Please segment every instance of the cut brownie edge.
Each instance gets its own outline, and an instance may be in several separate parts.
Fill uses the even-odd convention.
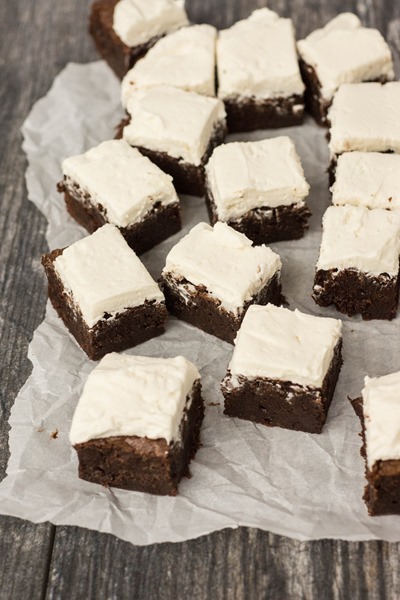
[[[121,351],[132,347],[164,333],[164,328],[168,313],[164,303],[152,301],[145,301],[142,305],[130,308],[111,319],[105,318],[98,322],[93,328],[89,328],[78,307],[74,304],[72,299],[66,292],[63,284],[54,267],[54,261],[64,250],[58,249],[42,256],[42,261],[48,280],[48,293],[51,303],[64,324],[91,360],[98,360],[108,353]]]
[[[304,99],[302,95],[296,94],[286,97],[259,99],[254,97],[244,98],[243,97],[223,98],[227,115],[228,132],[239,132],[250,131],[258,129],[265,129],[287,127],[302,124],[304,115]]]
[[[280,427],[292,430],[313,433],[321,433],[324,426],[342,365],[342,339],[336,345],[330,365],[320,388],[304,386],[287,381],[276,380],[263,377],[257,378],[247,378],[240,375],[235,382],[229,371],[222,383],[221,387],[225,400],[224,414],[258,423],[272,427]]]
[[[142,254],[181,230],[181,211],[178,203],[169,204],[164,206],[160,203],[156,203],[150,211],[139,221],[128,227],[118,227],[130,247],[138,254]],[[58,186],[59,192],[64,192],[64,199],[68,213],[91,234],[108,221],[106,211],[101,205],[93,205],[88,195],[84,193],[75,184],[73,189],[68,189],[63,181]]]
[[[367,274],[353,268],[343,269],[316,270],[312,297],[319,306],[326,307],[333,304],[339,312],[352,316],[359,313],[364,320],[380,319],[391,320],[396,316],[399,294],[399,276],[390,276],[385,273],[378,275]]]
[[[78,454],[79,462],[79,477],[92,483],[124,489],[160,495],[176,495],[178,491],[178,484],[182,477],[190,477],[189,464],[194,457],[200,445],[200,430],[204,415],[204,404],[201,393],[201,384],[197,379],[187,399],[191,406],[185,411],[181,426],[181,441],[169,444],[164,438],[156,440],[134,436],[121,436],[91,440],[74,446]]]

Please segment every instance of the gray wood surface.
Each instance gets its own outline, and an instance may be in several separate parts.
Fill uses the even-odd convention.
[[[335,541],[300,542],[252,529],[225,530],[185,543],[135,547],[111,536],[78,528],[35,525],[16,519],[0,517],[0,600],[51,599],[188,599],[301,599],[400,599],[399,545],[380,542],[354,543]],[[87,62],[97,58],[86,31],[89,0],[0,0],[0,62],[1,74],[0,101],[0,290],[0,479],[4,476],[8,457],[8,417],[14,399],[31,370],[26,350],[34,330],[43,318],[46,298],[44,278],[40,266],[40,254],[47,249],[44,236],[47,221],[27,200],[24,179],[25,162],[19,129],[34,102],[46,93],[57,73],[70,61]],[[357,12],[366,24],[378,27],[391,43],[399,68],[400,48],[400,0],[270,0],[269,6],[283,15],[294,18],[299,38],[344,9]],[[265,5],[265,0],[186,0],[192,21],[212,23],[221,28],[248,14],[253,9]]]

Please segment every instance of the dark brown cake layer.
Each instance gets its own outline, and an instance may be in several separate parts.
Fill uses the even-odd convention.
[[[233,344],[238,330],[247,311],[251,304],[265,305],[271,303],[278,306],[284,302],[281,285],[280,273],[276,273],[270,280],[253,298],[244,305],[243,312],[237,316],[223,308],[219,300],[211,296],[204,286],[193,286],[184,278],[177,279],[170,277],[162,276],[159,281],[164,294],[168,311],[175,316],[214,336]]]
[[[239,386],[232,388],[232,377],[229,372],[223,381],[221,387],[225,400],[225,414],[265,425],[312,433],[321,433],[326,420],[329,407],[331,403],[342,364],[341,350],[342,346],[341,339],[336,346],[330,365],[321,388],[316,388],[298,385],[288,381],[275,380],[262,377],[254,379],[239,376]]]
[[[135,346],[163,333],[168,313],[164,304],[153,301],[145,301],[143,305],[128,309],[112,318],[105,314],[104,319],[100,321],[92,328],[88,327],[79,309],[65,290],[63,285],[54,268],[54,261],[64,250],[58,249],[42,256],[42,261],[48,280],[48,295],[53,306],[65,325],[81,347],[92,360],[98,360],[110,352],[117,352]]]
[[[178,193],[199,196],[205,195],[205,166],[214,149],[224,141],[227,133],[226,123],[222,120],[216,124],[205,154],[204,153],[201,164],[197,166],[171,156],[165,152],[160,152],[148,149],[140,146],[135,146],[138,150],[166,173],[173,177],[173,184]],[[123,128],[129,124],[131,118],[127,117],[120,122],[116,129],[116,139],[120,139],[123,134]]]
[[[338,311],[351,316],[359,313],[364,320],[379,319],[391,320],[396,316],[399,294],[399,276],[394,277],[384,273],[378,276],[366,274],[356,269],[351,268],[340,270],[336,269],[324,270],[316,270],[313,292],[313,298],[318,305],[325,307],[334,304]]]
[[[79,477],[90,482],[113,487],[160,495],[177,495],[178,485],[183,476],[190,477],[189,464],[194,457],[200,445],[200,430],[204,415],[204,406],[201,394],[201,386],[200,381],[196,381],[190,394],[191,403],[181,422],[181,441],[169,444],[164,438],[155,440],[133,436],[121,436],[91,440],[87,442],[75,445],[79,460]]]
[[[225,98],[224,102],[227,115],[228,132],[237,132],[250,131],[258,129],[265,129],[287,127],[302,124],[304,115],[304,99],[302,95],[297,94],[287,97],[270,98],[263,100],[251,97],[245,99],[241,97],[235,98]]]
[[[115,6],[119,0],[97,0],[92,5],[89,22],[89,32],[93,38],[98,52],[114,71],[121,80],[126,73],[138,60],[144,56],[147,52],[162,36],[157,36],[152,38],[145,43],[133,47],[129,47],[118,37],[113,28],[113,15]]]
[[[300,204],[275,207],[276,208],[265,207],[257,208],[249,211],[239,219],[226,222],[227,224],[239,232],[243,233],[257,245],[286,240],[298,239],[304,236],[305,231],[308,229],[307,221],[311,215],[309,208],[304,202]],[[219,220],[215,203],[210,189],[206,185],[206,202],[210,223],[213,225]]]
[[[362,430],[361,434],[363,442],[360,452],[365,461],[365,473],[367,481],[367,485],[365,486],[363,498],[366,504],[370,516],[387,515],[400,515],[400,460],[387,460],[377,461],[370,470],[367,465],[367,453],[365,431],[365,424],[363,410],[363,403],[362,396],[351,401],[354,409],[361,422]]]
[[[130,247],[138,254],[142,254],[169,237],[181,230],[181,211],[178,203],[171,204],[164,206],[158,201],[144,218],[128,227],[118,227]],[[58,186],[58,190],[64,193],[65,204],[70,215],[91,234],[108,221],[106,209],[100,204],[94,205],[89,195],[82,192],[76,184],[71,188],[66,186],[65,182],[61,182]]]

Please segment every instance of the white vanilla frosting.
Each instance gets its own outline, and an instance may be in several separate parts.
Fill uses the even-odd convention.
[[[321,387],[333,357],[335,347],[341,337],[342,324],[340,320],[307,315],[297,310],[292,311],[288,309],[269,304],[265,306],[251,305],[247,311],[236,339],[234,353],[228,368],[235,380],[239,376],[250,378],[267,378],[291,382],[302,386]]]
[[[133,47],[144,44],[153,38],[174,31],[179,28],[188,24],[188,20],[184,6],[184,0],[119,0],[115,6],[113,18],[113,28],[115,32],[124,43],[129,47]]]
[[[366,273],[377,275],[384,273],[395,276],[399,273],[400,238],[400,212],[379,209],[370,210],[366,208],[347,205],[345,206],[332,206],[328,208],[323,217],[323,232],[319,256],[316,267],[321,270],[354,268]]]
[[[219,300],[225,309],[236,314],[242,312],[244,304],[260,291],[281,267],[280,256],[264,245],[253,246],[251,241],[243,234],[236,231],[224,223],[218,222],[212,227],[205,223],[198,224],[172,248],[166,259],[166,265],[163,270],[163,274],[170,274],[174,277],[180,276],[185,278],[189,283],[196,286],[203,285],[211,296]]]
[[[338,205],[350,204],[367,208],[396,209],[400,208],[400,155],[394,154],[371,152],[355,152],[342,153],[338,158],[335,174],[335,182],[331,189],[333,204]]]
[[[216,98],[208,97],[178,89],[170,86],[159,86],[133,92],[127,102],[127,110],[131,117],[131,121],[123,130],[123,138],[131,145],[144,147],[154,151],[164,152],[175,158],[181,158],[185,162],[200,166],[215,128],[218,122],[225,120],[226,115],[223,102]]]
[[[341,86],[335,96],[327,117],[331,123],[329,147],[332,155],[339,154],[349,151],[373,151],[380,152],[393,151],[400,154],[400,81],[383,84],[377,83],[363,83],[345,84]]]
[[[228,29],[220,31],[217,43],[217,63],[219,87],[218,94],[220,98],[237,97],[253,97],[261,99],[280,97],[286,97],[296,94],[304,94],[304,85],[301,78],[298,64],[294,32],[291,19],[282,19],[274,12],[266,8],[262,8],[253,12],[249,18],[238,22]]]
[[[299,54],[305,62],[314,68],[321,85],[320,95],[326,100],[331,100],[340,85],[344,83],[353,83],[377,79],[383,76],[390,80],[394,78],[393,64],[390,48],[378,30],[364,27],[358,17],[351,13],[342,13],[333,19],[324,27],[313,32],[306,38],[298,42]]]
[[[183,28],[159,40],[148,52],[145,57],[136,63],[123,79],[121,89],[122,106],[126,107],[130,95],[135,89],[164,85],[169,85],[189,91],[211,96],[215,96],[215,49],[217,32],[215,28],[209,25],[203,24]]]
[[[293,142],[289,137],[283,136],[275,138],[252,142],[236,142],[220,145],[214,151],[206,167],[207,184],[212,194],[218,217],[222,221],[228,221],[238,219],[250,210],[261,207],[274,207],[301,203],[308,194],[309,186],[305,179],[301,163]]]
[[[141,305],[147,300],[164,301],[164,297],[158,286],[135,253],[131,250],[118,229],[113,224],[106,224],[91,235],[76,242],[67,248],[54,260],[54,267],[65,288],[66,292],[70,294],[74,303],[80,310],[85,321],[90,328],[94,327],[99,320],[103,319],[105,313],[113,316],[128,309]]]
[[[365,377],[362,393],[366,444],[367,465],[370,470],[378,460],[400,460],[400,372],[390,374],[376,378]]]
[[[65,159],[62,165],[63,172],[66,177],[65,185],[73,191],[73,184],[78,185],[82,192],[88,194],[90,203],[95,206],[100,204],[106,211],[107,221],[121,227],[126,227],[140,221],[158,202],[163,206],[180,202],[172,183],[172,178],[166,174],[138,151],[123,140],[112,140],[104,142],[85,153]]]
[[[70,433],[70,440],[73,445],[83,443],[95,439],[107,438],[115,436],[131,436],[146,437],[150,439],[165,439],[168,443],[180,439],[179,427],[184,417],[184,409],[188,405],[187,398],[191,391],[194,382],[200,378],[197,368],[182,355],[175,358],[157,358],[141,356],[133,356],[110,353],[104,357],[90,374],[85,385],[73,418]]]

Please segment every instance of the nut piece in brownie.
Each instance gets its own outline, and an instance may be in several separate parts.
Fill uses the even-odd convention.
[[[361,152],[355,151],[341,154],[338,158],[335,173],[335,181],[331,188],[332,196],[332,204],[337,205],[347,205],[363,206],[370,209],[377,208],[391,210],[400,208],[400,155],[396,154],[373,152]]]
[[[359,312],[363,319],[393,319],[397,311],[399,288],[400,222],[400,212],[380,209],[369,210],[363,207],[347,205],[329,207],[323,218],[323,232],[319,257],[317,261],[313,292],[313,298],[318,305],[327,306],[334,304],[339,311],[351,316]]]
[[[228,127],[230,132],[291,126],[302,123],[304,111],[304,86],[299,70],[293,26],[291,20],[281,18],[274,12],[266,8],[262,8],[253,12],[248,19],[239,21],[230,28],[220,32],[217,45],[218,96],[224,101],[227,113]]]
[[[184,0],[97,0],[92,4],[89,26],[89,31],[93,38],[98,52],[120,78],[153,46],[160,37],[188,24],[188,19],[184,7]]]
[[[303,236],[306,229],[310,212],[304,200],[309,191],[309,186],[305,178],[301,163],[293,142],[288,136],[252,142],[234,142],[221,145],[215,149],[206,167],[206,199],[210,220],[212,224],[218,221],[225,221],[232,227],[245,234],[256,244],[260,244],[284,240],[297,239]]]
[[[364,498],[370,516],[400,514],[400,372],[390,374],[376,378],[365,377],[362,397],[352,400],[353,407],[361,422],[363,443],[360,454],[365,458],[367,484],[365,487]]]
[[[184,476],[190,477],[189,464],[200,444],[200,430],[204,414],[204,408],[201,392],[200,376],[195,366],[181,355],[175,358],[157,358],[138,356],[126,356],[113,353],[107,355],[91,373],[88,378],[74,414],[69,438],[78,453],[80,478],[97,484],[161,495],[177,495],[179,481]]]
[[[138,254],[145,252],[181,229],[181,220],[179,199],[173,186],[171,178],[138,151],[123,140],[113,140],[105,142],[83,154],[64,159],[62,166],[64,178],[57,188],[64,193],[67,210],[75,219],[91,233],[106,223],[112,223],[118,227],[131,248]]]
[[[297,44],[300,57],[300,65],[303,77],[306,84],[306,107],[320,125],[328,126],[327,112],[334,96],[340,86],[345,83],[356,83],[366,81],[389,81],[394,79],[393,63],[390,48],[378,30],[364,27],[358,17],[351,13],[342,13],[337,16],[321,29],[317,29]]]
[[[165,297],[168,310],[174,315],[209,333],[229,342],[233,343],[246,311],[251,304],[281,303],[281,261],[279,256],[266,246],[253,246],[251,240],[223,223],[217,222],[214,227],[204,223],[198,224],[171,250],[167,257],[160,281]]]
[[[320,433],[324,425],[342,364],[341,351],[342,342],[341,335],[342,324],[340,320],[317,317],[269,304],[265,306],[250,306],[245,316],[235,342],[233,356],[222,384],[222,392],[225,398],[225,414],[265,425],[312,433]]]
[[[92,360],[98,360],[109,352],[123,350],[134,346],[163,333],[167,314],[163,294],[135,253],[130,249],[120,232],[114,225],[106,224],[94,233],[64,249],[56,250],[44,255],[42,260],[48,280],[48,294],[53,306],[64,323],[81,347]]]
[[[215,51],[217,32],[211,25],[203,24],[183,28],[159,40],[139,62],[127,73],[122,82],[121,91],[122,105],[126,107],[130,94],[137,89],[163,85],[167,85],[209,96],[215,96]]]
[[[164,171],[173,177],[174,186],[178,192],[200,196],[204,195],[205,181],[204,166],[215,147],[223,142],[226,135],[226,115],[223,102],[218,99],[168,86],[157,86],[139,90],[131,93],[127,103],[128,119],[120,125],[123,139],[131,145],[136,147]]]

